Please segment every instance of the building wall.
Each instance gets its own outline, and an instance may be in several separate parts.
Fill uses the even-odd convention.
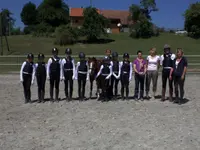
[[[109,28],[110,28],[112,33],[119,33],[120,32],[120,28],[116,26],[118,25],[117,24],[121,21],[118,19],[110,19],[110,24]],[[70,17],[71,21],[71,25],[74,27],[77,27],[82,26],[84,19],[83,17]]]
[[[71,25],[75,27],[82,26],[84,19],[83,17],[72,17],[70,18],[71,20]]]

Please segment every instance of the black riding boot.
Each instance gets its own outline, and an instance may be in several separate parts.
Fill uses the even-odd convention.
[[[41,103],[41,92],[42,91],[38,90],[38,103]]]
[[[124,88],[121,88],[121,96],[122,100],[126,99],[124,97]]]
[[[162,90],[162,96],[161,101],[165,101],[165,95],[166,89],[164,87]]]
[[[44,95],[45,95],[44,91],[41,91],[41,100],[44,104]]]
[[[57,88],[55,91],[55,99],[58,103],[59,101],[59,90]]]
[[[53,102],[54,101],[53,94],[53,88],[50,88],[50,101]]]
[[[127,86],[126,91],[126,100],[128,100],[129,94],[129,90]]]

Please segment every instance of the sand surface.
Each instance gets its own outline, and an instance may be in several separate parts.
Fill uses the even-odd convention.
[[[24,104],[22,85],[19,81],[19,75],[0,75],[0,150],[64,150],[68,149],[75,150],[109,150],[113,149],[120,150],[187,150],[200,150],[200,75],[188,75],[185,84],[185,96],[189,101],[183,105],[174,104],[168,101],[160,103],[159,99],[152,99],[148,101],[141,102],[137,102],[133,100],[125,101],[113,101],[102,103],[95,99],[82,102],[75,100],[71,102],[62,101],[58,103],[54,103],[46,102],[42,104],[35,103],[29,104]],[[36,84],[32,86],[32,100],[37,100],[37,87]],[[60,97],[64,99],[64,83],[60,84]],[[132,81],[130,87],[130,95],[133,96],[134,86],[134,81]],[[49,98],[49,84],[47,81],[46,88],[46,97]],[[74,97],[77,97],[77,83],[75,80],[74,91]],[[161,92],[161,80],[159,75],[158,90],[159,95]],[[86,95],[89,96],[89,81],[86,88]]]

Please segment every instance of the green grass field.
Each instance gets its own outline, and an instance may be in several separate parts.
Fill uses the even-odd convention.
[[[9,47],[10,45],[10,52],[7,51],[6,46],[5,40],[3,41],[4,55],[7,55],[7,57],[0,57],[0,64],[21,64],[25,59],[27,53],[31,52],[37,57],[38,52],[41,52],[47,55],[51,55],[51,48],[55,47],[59,48],[59,54],[64,56],[65,49],[68,47],[72,48],[73,52],[73,55],[78,55],[79,52],[85,52],[86,56],[89,55],[104,55],[105,49],[110,49],[119,53],[120,55],[127,51],[131,55],[136,55],[137,50],[142,50],[144,55],[148,55],[148,50],[152,47],[157,47],[158,54],[162,54],[164,44],[168,44],[172,46],[172,51],[175,52],[175,49],[180,47],[184,49],[185,55],[200,55],[200,40],[191,39],[191,38],[183,36],[167,33],[162,33],[159,37],[155,37],[148,39],[133,39],[128,36],[128,33],[121,33],[119,34],[110,34],[108,38],[113,40],[113,42],[102,44],[86,44],[78,43],[74,45],[65,46],[61,47],[53,44],[54,42],[54,38],[48,38],[34,37],[30,35],[26,35],[12,36],[8,37]],[[199,57],[190,57],[188,59],[189,63],[193,63],[189,68],[200,68],[199,65],[200,61]],[[10,71],[19,70],[19,66],[15,66],[9,65],[11,66],[0,66],[0,72],[6,72]],[[24,57],[9,57],[9,55],[24,55]],[[194,63],[197,63],[195,66]],[[135,58],[131,58],[131,60],[133,59]]]
[[[83,44],[79,43],[71,46],[71,45],[63,47],[57,46],[53,44],[54,39],[52,38],[44,38],[32,37],[31,35],[9,36],[8,39],[11,51],[8,53],[6,49],[6,45],[4,40],[4,53],[6,54],[17,55],[23,55],[29,53],[27,52],[31,52],[35,54],[38,54],[38,52],[42,52],[45,54],[51,54],[51,49],[54,47],[58,47],[60,51],[59,54],[63,55],[66,47],[68,47],[72,48],[73,52],[74,55],[78,54],[78,52],[82,51],[89,55],[103,55],[106,48],[107,49],[111,49],[112,51],[116,51],[120,54],[127,52],[131,54],[131,55],[135,55],[138,50],[143,50],[144,54],[148,54],[148,50],[152,47],[156,47],[158,51],[158,53],[162,53],[163,46],[167,43],[167,44],[171,45],[173,51],[174,50],[181,46],[184,50],[186,55],[189,55],[200,54],[200,49],[199,51],[200,44],[200,40],[195,40],[188,37],[165,33],[161,34],[159,37],[155,37],[148,39],[133,39],[129,37],[127,33],[122,33],[120,34],[111,34],[110,33],[109,38],[115,41],[105,44]]]

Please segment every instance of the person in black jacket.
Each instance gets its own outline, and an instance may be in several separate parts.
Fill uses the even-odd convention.
[[[103,98],[104,98],[103,101],[107,101],[111,98],[110,96],[110,92],[109,94],[110,90],[109,88],[110,86],[110,80],[112,73],[112,67],[110,63],[109,57],[107,56],[105,56],[103,60],[103,64],[102,64],[98,73],[97,72],[97,77],[101,76],[100,77],[102,90]]]
[[[52,51],[52,55],[54,55],[50,58],[49,58],[47,66],[47,79],[50,80],[50,98],[51,102],[54,102],[53,94],[54,88],[55,86],[55,99],[58,103],[59,99],[59,86],[60,82],[62,79],[62,64],[61,59],[57,56],[58,54],[58,50],[57,48],[53,48]]]
[[[35,66],[33,62],[34,58],[34,56],[31,52],[29,55],[28,53],[27,60],[24,62],[23,63],[21,67],[20,74],[20,81],[22,82],[24,90],[25,103],[27,103],[31,102],[31,84],[35,83],[34,82],[35,70]]]
[[[132,66],[132,62],[129,61],[129,55],[128,53],[124,53],[123,57],[123,61],[120,62],[120,67],[121,73],[120,77],[121,83],[121,92],[122,100],[126,99],[124,98],[128,99],[129,93],[129,83],[132,79],[132,70],[133,70]],[[124,89],[126,89],[126,97],[124,97]]]
[[[45,101],[44,102],[45,91],[46,75],[46,65],[44,61],[45,56],[43,55],[45,54],[39,53],[38,56],[38,63],[36,63],[36,76],[38,88],[38,101],[39,103],[42,102],[44,103]]]
[[[75,79],[79,80],[78,81],[78,97],[80,101],[81,99],[81,101],[86,99],[85,96],[85,91],[86,81],[90,80],[89,79],[89,68],[88,63],[85,58],[85,54],[82,52],[80,52],[79,55],[80,60],[81,61],[77,62],[76,71],[76,75]]]
[[[118,58],[118,54],[117,52],[113,52],[112,55],[112,60],[113,64],[112,69],[113,72],[111,78],[111,93],[112,91],[111,95],[114,95],[114,96],[115,100],[117,98],[118,90],[118,86],[120,75],[120,67]],[[114,94],[113,93],[113,86],[114,88]]]
[[[73,89],[73,81],[75,77],[75,66],[74,59],[71,57],[72,51],[70,48],[67,48],[65,52],[66,56],[67,57],[63,59],[62,62],[63,74],[63,78],[65,85],[65,92],[66,100],[70,100],[72,99]],[[68,88],[68,84],[69,86],[69,91]]]
[[[175,96],[176,98],[174,102],[177,103],[178,101],[180,105],[181,104],[183,100],[184,96],[184,87],[185,77],[187,69],[188,64],[187,59],[183,56],[183,52],[182,48],[178,48],[177,51],[176,57],[173,64],[173,69],[170,73],[170,77],[171,79],[173,75],[175,88]],[[179,90],[177,89],[180,89],[180,99],[179,96]],[[173,74],[172,73],[173,71]]]
[[[162,97],[161,101],[165,101],[166,85],[168,79],[169,83],[169,100],[172,101],[173,93],[173,78],[170,79],[169,76],[170,78],[170,71],[173,66],[173,62],[176,56],[171,51],[171,50],[170,46],[166,44],[164,47],[164,53],[161,57],[160,64],[163,68],[162,73]]]

